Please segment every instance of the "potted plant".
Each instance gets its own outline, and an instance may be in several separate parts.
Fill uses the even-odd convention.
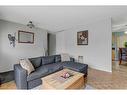
[[[124,45],[127,49],[127,42],[125,42]]]

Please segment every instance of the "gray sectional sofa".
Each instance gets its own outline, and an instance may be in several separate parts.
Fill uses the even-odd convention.
[[[83,73],[84,73],[84,77],[87,76],[87,72],[88,66],[87,64],[83,64],[81,63],[75,62],[74,58],[70,58],[70,61],[67,61],[61,62],[61,56],[59,55],[54,55],[52,56],[46,56],[34,58],[29,58],[29,59],[33,65],[35,69],[36,70],[29,75],[28,77],[27,73],[28,72],[19,65],[21,64],[18,64],[14,65],[14,66],[15,82],[18,89],[30,89],[35,87],[41,84],[42,84],[43,81],[40,79],[43,77],[58,71],[64,69],[62,68],[66,68],[76,71]]]

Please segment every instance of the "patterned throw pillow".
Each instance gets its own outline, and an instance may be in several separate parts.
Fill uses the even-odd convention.
[[[31,72],[35,71],[35,70],[31,62],[27,59],[21,59],[20,62],[21,67],[26,70],[27,70],[28,76]]]
[[[62,53],[61,56],[61,60],[62,62],[66,61],[70,61],[70,57],[69,54],[65,53]]]

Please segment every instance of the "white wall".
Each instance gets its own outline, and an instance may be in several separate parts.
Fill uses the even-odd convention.
[[[65,53],[66,52],[65,45],[65,37],[64,32],[58,32],[56,35],[56,53],[59,53],[57,54],[61,53]]]
[[[13,65],[17,63],[18,63],[18,59],[23,58],[33,57],[42,56],[44,55],[44,48],[46,51],[47,47],[47,32],[46,30],[37,28],[31,29],[24,25],[11,22],[0,20],[0,72],[8,71],[13,69]],[[16,40],[16,46],[14,47],[10,46],[10,44],[8,38],[8,34],[14,34],[16,31],[16,38],[17,40],[17,36],[18,30],[22,30],[26,31],[33,32],[35,33],[34,44],[32,44],[18,43]]]
[[[89,66],[90,67],[101,70],[110,72],[112,71],[111,58],[111,43],[112,39],[111,34],[112,36],[111,27],[111,19],[105,19],[92,23],[94,24],[90,24],[82,26],[76,28],[76,27],[67,31],[57,33],[56,36],[56,48],[57,53],[65,52],[69,54],[77,59],[80,55],[84,57],[84,63],[88,64]],[[77,31],[88,30],[89,39],[88,41],[88,45],[80,46],[77,45]]]

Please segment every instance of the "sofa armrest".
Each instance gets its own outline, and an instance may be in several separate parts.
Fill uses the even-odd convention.
[[[15,82],[18,89],[27,89],[27,71],[20,66],[19,64],[15,64],[14,67],[14,72]]]

